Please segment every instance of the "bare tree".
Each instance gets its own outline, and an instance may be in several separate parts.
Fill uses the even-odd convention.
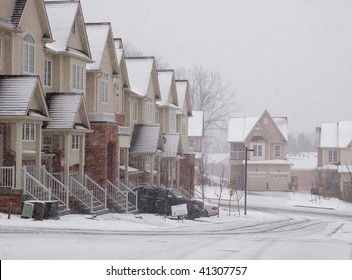
[[[240,188],[236,189],[235,190],[235,196],[237,203],[238,215],[240,215],[240,201],[244,195],[244,190]]]

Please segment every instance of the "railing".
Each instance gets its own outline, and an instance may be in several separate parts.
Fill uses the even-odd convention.
[[[129,189],[132,190],[136,189],[137,188],[134,184],[129,181],[128,184]],[[121,181],[121,183],[122,183],[122,182]]]
[[[107,191],[99,185],[87,175],[85,175],[85,186],[88,190],[92,191],[93,196],[100,204],[105,206],[105,209],[107,209]]]
[[[0,187],[9,187],[14,188],[15,176],[15,168],[13,167],[0,167]]]
[[[118,134],[121,135],[130,135],[130,131],[129,127],[119,126]]]
[[[52,174],[47,171],[43,165],[41,168],[41,176],[42,182],[45,186],[50,188],[52,192],[52,193],[59,202],[60,203],[64,205],[66,210],[69,210],[69,188],[66,186],[61,182]]]
[[[108,179],[107,182],[107,191],[108,197],[114,201],[118,206],[125,210],[125,212],[128,212],[129,205],[128,196],[128,192],[121,191],[120,189],[111,182]]]
[[[244,160],[245,158],[245,151],[231,151],[230,154],[230,159],[239,160]]]
[[[26,167],[22,167],[22,176],[23,190],[24,194],[26,194],[30,195],[33,199],[46,201],[50,201],[52,198],[52,193],[51,189],[46,187],[26,170]]]
[[[187,198],[191,198],[193,197],[191,193],[186,190],[181,186],[175,186],[175,190],[176,190],[180,193]]]
[[[75,197],[76,199],[93,212],[93,202],[94,200],[93,195],[93,191],[91,191],[89,190],[73,177],[70,177],[70,191],[71,195]]]
[[[115,114],[105,113],[101,112],[103,113],[89,113],[88,115],[90,123],[91,122],[116,122]]]

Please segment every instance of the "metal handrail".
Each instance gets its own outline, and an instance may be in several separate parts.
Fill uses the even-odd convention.
[[[85,186],[88,190],[92,191],[93,197],[100,203],[105,206],[105,209],[107,209],[107,193],[106,189],[103,188],[97,183],[87,175],[85,175]]]
[[[52,193],[59,202],[64,205],[66,210],[69,210],[69,188],[66,186],[45,169],[45,166],[41,166],[41,174],[42,182],[45,186],[49,187],[52,191]]]
[[[26,167],[22,167],[22,172],[23,192],[25,194],[26,194],[30,195],[33,199],[46,201],[50,201],[52,198],[52,193],[51,189],[46,187],[26,170]]]
[[[72,196],[73,196],[85,206],[93,212],[93,192],[89,190],[73,177],[70,176],[70,192]]]

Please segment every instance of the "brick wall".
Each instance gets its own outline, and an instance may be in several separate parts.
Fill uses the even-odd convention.
[[[94,132],[86,135],[85,172],[102,187],[106,186],[106,179],[112,179],[117,177],[118,164],[117,159],[118,135],[118,125],[115,123],[92,123],[91,128]]]
[[[195,167],[195,154],[186,154],[184,155],[185,159],[182,159],[180,163],[180,183],[181,187],[182,187],[190,193],[192,194],[194,193]]]
[[[17,190],[5,188],[0,188],[0,212],[7,213],[9,208],[9,204],[12,203],[12,213],[15,214],[21,214],[22,202],[23,200],[30,199],[24,195],[22,190]]]

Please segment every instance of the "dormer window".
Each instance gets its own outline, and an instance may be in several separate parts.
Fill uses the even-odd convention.
[[[23,41],[23,72],[25,73],[34,74],[35,54],[35,41],[33,37],[30,35],[28,34],[24,36]]]

